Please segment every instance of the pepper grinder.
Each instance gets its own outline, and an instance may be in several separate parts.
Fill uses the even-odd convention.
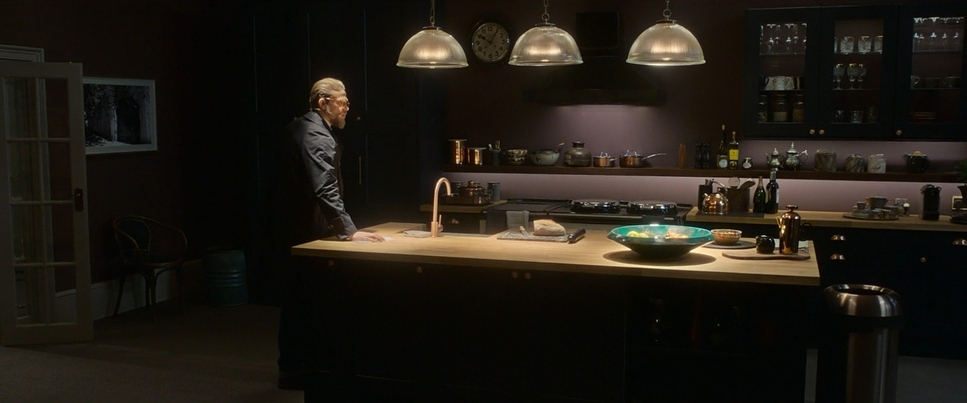
[[[923,195],[923,210],[921,215],[921,219],[934,221],[939,220],[939,214],[940,194],[941,188],[928,183],[921,188],[921,192]]]

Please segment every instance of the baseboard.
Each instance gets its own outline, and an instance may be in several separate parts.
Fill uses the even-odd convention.
[[[116,302],[119,280],[111,280],[92,284],[91,289],[92,316],[94,320],[105,318],[113,315]],[[125,312],[145,306],[145,293],[143,276],[129,276],[125,282],[123,296],[120,307],[119,312]],[[72,313],[76,312],[76,291],[72,289],[57,293],[55,297],[55,311],[64,314],[61,318],[77,317]],[[161,302],[177,296],[175,293],[178,287],[172,272],[166,272],[159,275],[156,290],[156,302]],[[186,277],[191,278],[193,273],[201,272],[201,259],[185,262],[183,270]],[[185,292],[184,286],[181,291]]]

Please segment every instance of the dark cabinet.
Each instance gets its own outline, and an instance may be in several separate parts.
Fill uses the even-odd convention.
[[[948,232],[829,228],[813,228],[822,286],[844,283],[854,283],[878,285],[892,289],[899,294],[906,322],[900,333],[900,354],[907,355],[959,359],[967,359],[967,316],[963,308],[967,303],[963,290],[967,287],[967,274],[960,268],[967,257],[967,233]]]
[[[436,278],[436,284],[443,292],[432,309],[441,326],[434,331],[434,356],[444,360],[439,367],[448,369],[438,375],[442,401],[497,401],[555,402],[578,401],[622,401],[625,339],[624,300],[616,279],[592,275],[523,270],[472,269],[463,267],[452,269]]]
[[[964,44],[961,39],[964,33],[964,6],[947,5],[934,7],[885,5],[881,6],[825,7],[748,10],[746,16],[745,71],[743,86],[743,122],[745,134],[753,138],[909,140],[922,139],[961,140],[967,118],[965,98],[958,79],[964,74]],[[918,34],[935,39],[931,41],[914,39]]]

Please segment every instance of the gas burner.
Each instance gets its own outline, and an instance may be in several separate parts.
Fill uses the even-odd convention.
[[[677,213],[677,203],[661,201],[632,201],[627,203],[627,212],[630,214],[636,214],[646,216],[675,216]]]
[[[621,213],[621,205],[618,200],[600,199],[579,199],[571,202],[570,210],[573,212],[582,213]]]

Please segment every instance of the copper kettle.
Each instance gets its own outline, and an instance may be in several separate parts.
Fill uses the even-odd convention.
[[[701,212],[705,214],[720,215],[725,215],[729,210],[729,201],[724,193],[716,192],[717,193],[705,194],[701,208]]]
[[[799,246],[799,237],[801,225],[801,216],[793,210],[799,207],[795,205],[787,205],[786,208],[790,210],[776,218],[779,229],[779,254],[794,255],[798,254]]]

